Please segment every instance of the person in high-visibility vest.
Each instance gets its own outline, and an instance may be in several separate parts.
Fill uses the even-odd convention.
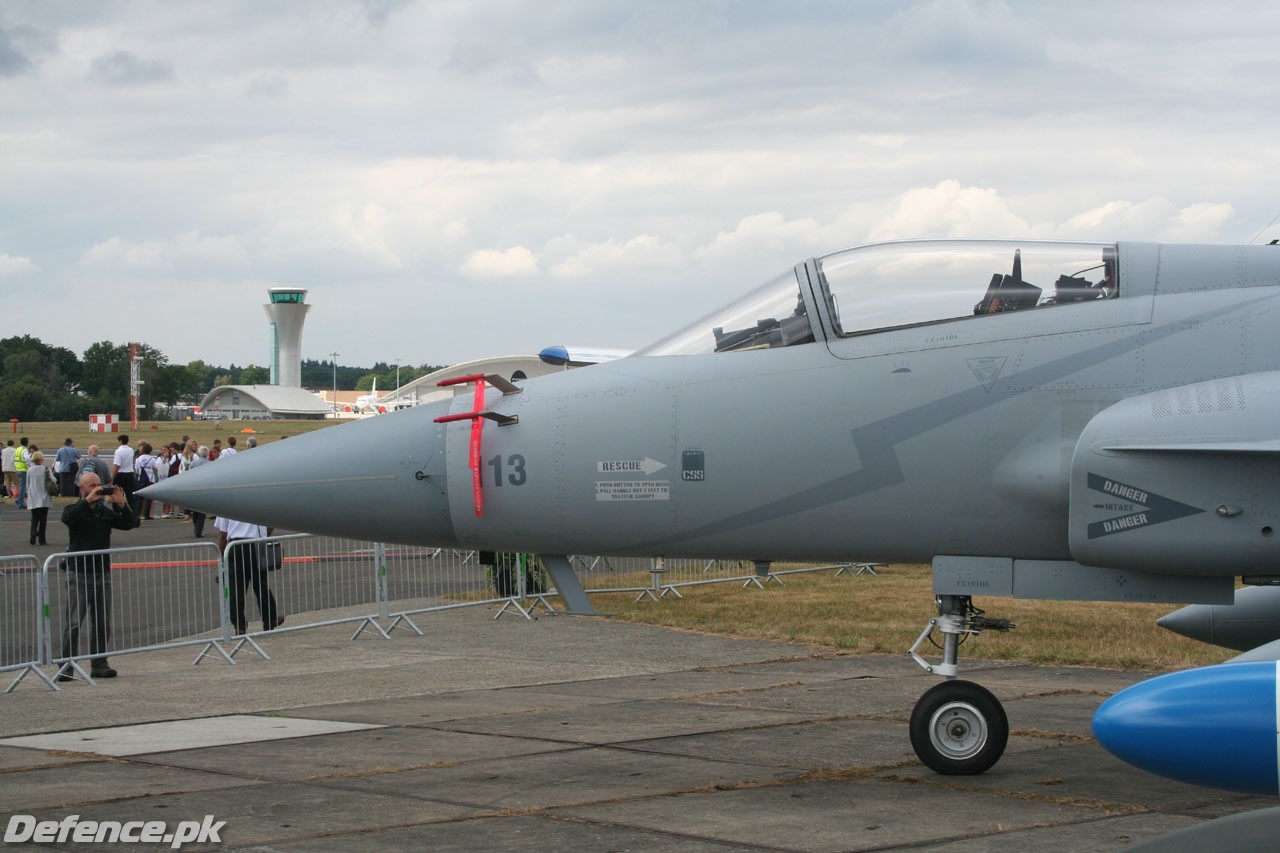
[[[30,454],[28,437],[24,436],[19,440],[19,446],[15,449],[14,463],[19,481],[19,492],[17,505],[18,509],[26,509],[27,486],[26,475],[29,465]]]

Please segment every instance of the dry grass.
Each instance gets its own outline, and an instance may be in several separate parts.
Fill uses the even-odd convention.
[[[683,589],[684,599],[633,602],[634,595],[603,595],[592,598],[597,608],[629,621],[717,634],[798,642],[832,650],[857,653],[905,653],[934,612],[929,566],[897,565],[881,568],[879,576],[836,577],[832,572],[785,577],[785,587],[743,590],[736,582]],[[961,658],[1021,660],[1033,663],[1166,671],[1221,662],[1235,653],[1177,636],[1154,625],[1156,618],[1177,608],[1173,605],[1030,601],[1005,598],[975,599],[991,616],[1011,619],[1018,627],[1009,633],[989,632],[966,640]],[[647,583],[647,576],[635,576],[636,585]],[[936,657],[931,647],[925,657]]]

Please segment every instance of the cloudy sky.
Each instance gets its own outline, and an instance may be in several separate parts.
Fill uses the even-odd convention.
[[[0,293],[3,336],[28,333],[81,353],[93,340],[146,341],[177,362],[266,364],[265,290],[275,285],[309,288],[304,355],[347,363],[444,363],[568,344],[637,348],[806,257],[869,241],[936,236],[1263,242],[1280,236],[1280,117],[1280,4],[1265,2],[903,0],[899,2],[515,0],[338,0],[171,2],[5,0],[0,5]]]

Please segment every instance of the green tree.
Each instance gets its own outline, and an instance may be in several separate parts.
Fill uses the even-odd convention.
[[[0,398],[0,416],[25,420],[52,420],[68,409],[76,390],[74,377],[79,374],[79,365],[73,354],[63,348],[50,347],[32,336],[25,336],[0,340],[0,376],[9,393]]]
[[[117,345],[109,341],[101,341],[92,344],[86,349],[82,361],[81,389],[96,404],[95,412],[113,413],[128,417],[129,383],[129,348],[125,345]]]
[[[0,416],[7,420],[14,418],[23,421],[34,421],[39,419],[40,408],[49,406],[49,395],[47,390],[28,377],[12,381],[6,381],[0,388]]]
[[[247,385],[264,384],[268,384],[270,380],[270,372],[269,368],[253,365],[249,365],[241,370],[238,384]]]
[[[215,386],[215,379],[220,369],[207,364],[201,360],[195,360],[188,363],[186,367],[190,384],[186,393],[197,400]]]

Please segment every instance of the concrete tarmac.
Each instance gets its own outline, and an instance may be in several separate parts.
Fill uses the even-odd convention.
[[[475,608],[421,616],[422,636],[397,630],[389,641],[367,635],[352,641],[350,625],[284,633],[261,639],[270,661],[241,653],[233,666],[211,658],[194,667],[192,648],[112,658],[121,677],[52,691],[30,677],[0,701],[0,815],[30,814],[41,820],[200,821],[208,814],[225,823],[218,844],[186,845],[183,849],[276,851],[405,850],[1112,850],[1218,816],[1273,805],[1273,801],[1182,785],[1145,774],[1110,757],[1089,736],[1089,717],[1105,696],[1144,677],[1137,673],[963,660],[965,677],[985,685],[1005,702],[1013,732],[1006,755],[994,769],[979,777],[940,777],[919,765],[908,742],[907,719],[916,697],[936,681],[903,656],[838,656],[793,644],[715,637],[589,618],[543,616],[535,621]],[[161,521],[117,538],[119,546],[186,540],[190,524]],[[28,849],[75,850],[96,844],[27,843]],[[16,552],[6,529],[4,552]]]

